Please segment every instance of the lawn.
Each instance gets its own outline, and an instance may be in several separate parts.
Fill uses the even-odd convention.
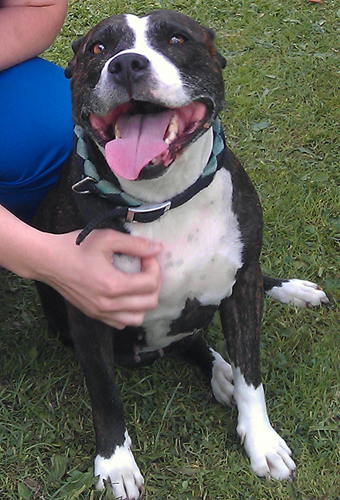
[[[262,262],[264,271],[277,276],[306,278],[317,282],[328,294],[331,303],[318,309],[298,309],[266,299],[262,332],[262,367],[271,422],[291,446],[298,468],[295,484],[267,482],[254,477],[236,433],[236,410],[222,407],[214,401],[209,387],[196,369],[182,363],[167,360],[137,371],[117,370],[117,379],[125,405],[128,429],[133,440],[137,461],[146,479],[146,500],[227,500],[231,499],[272,500],[339,500],[340,496],[340,375],[339,308],[340,160],[339,140],[340,120],[340,6],[337,0],[326,0],[320,4],[302,0],[256,0],[118,1],[114,2],[71,0],[68,16],[61,34],[44,56],[64,67],[71,56],[71,42],[107,15],[125,12],[141,14],[157,8],[177,9],[216,29],[218,47],[227,59],[225,75],[227,105],[221,116],[228,144],[242,161],[258,190],[264,210],[265,228]],[[111,499],[110,493],[93,491],[92,463],[94,454],[94,441],[89,400],[82,375],[72,350],[66,348],[49,334],[33,284],[0,269],[0,412],[0,498],[6,500],[19,499]],[[226,354],[218,321],[205,334],[210,343]]]

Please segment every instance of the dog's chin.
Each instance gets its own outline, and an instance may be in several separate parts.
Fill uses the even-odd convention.
[[[156,165],[150,163],[143,168],[140,173],[136,181],[148,180],[155,179],[162,177],[168,170],[168,168],[171,164],[172,162],[167,166],[165,166],[165,165],[161,163]]]
[[[87,123],[89,133],[93,137],[104,153],[107,162],[111,170],[116,176],[130,181],[155,179],[162,176],[185,148],[199,137],[211,126],[213,120],[212,103],[200,100],[194,101],[180,108],[169,108],[148,102],[131,100],[116,107],[104,116],[90,114]]]

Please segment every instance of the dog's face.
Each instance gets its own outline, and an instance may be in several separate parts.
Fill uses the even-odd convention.
[[[211,125],[224,104],[224,89],[222,72],[225,62],[214,46],[212,31],[203,27],[187,16],[171,11],[156,11],[141,18],[131,15],[120,15],[104,20],[73,45],[75,55],[65,72],[66,76],[72,77],[71,83],[74,119],[105,152],[107,162],[114,173],[123,178],[130,180],[156,177],[163,174],[166,169],[186,147],[204,133]]]

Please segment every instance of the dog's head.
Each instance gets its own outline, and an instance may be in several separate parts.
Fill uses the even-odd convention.
[[[202,26],[188,16],[171,11],[156,11],[143,17],[128,15],[118,15],[102,21],[85,36],[73,44],[74,57],[64,72],[71,80],[74,119],[105,152],[107,162],[114,173],[128,180],[157,177],[163,173],[166,169],[187,146],[199,137],[209,128],[224,105],[224,89],[222,71],[225,61],[215,48],[213,31]]]

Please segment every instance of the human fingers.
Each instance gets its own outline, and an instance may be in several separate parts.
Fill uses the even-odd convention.
[[[159,265],[156,259],[152,258],[146,258],[142,265],[143,271],[137,275],[128,275],[125,273],[117,272],[122,276],[115,282],[120,288],[117,294],[117,289],[114,290],[114,295],[108,294],[105,298],[101,297],[100,312],[100,319],[106,323],[119,329],[123,329],[126,326],[140,326],[144,319],[145,314],[149,311],[156,309],[158,305],[161,283]],[[140,289],[140,293],[135,292]]]
[[[157,306],[160,287],[160,271],[157,259],[153,256],[139,258],[141,262],[141,271],[135,274],[128,274],[117,269],[113,264],[113,252],[112,247],[120,251],[128,248],[132,248],[129,242],[132,237],[112,230],[97,230],[95,235],[94,231],[78,248],[74,244],[74,234],[69,234],[58,236],[57,242],[60,242],[54,263],[52,277],[48,282],[73,304],[89,316],[121,329],[128,324],[137,326],[142,323],[146,311],[153,309]],[[154,251],[147,240],[136,238],[137,247],[146,243],[146,248],[140,250],[142,254]],[[160,250],[156,247],[156,253]]]
[[[110,229],[95,230],[88,238],[92,237],[92,240],[96,241],[100,238],[103,245],[107,248],[105,249],[113,253],[119,253],[141,258],[145,257],[156,256],[162,251],[162,243],[155,241],[151,241],[144,238],[135,236]]]
[[[161,270],[159,262],[157,259],[152,257],[150,258],[146,257],[148,258],[141,259],[141,270],[144,275],[149,276],[154,279],[155,283],[154,282],[155,286],[154,292],[155,292],[159,295],[162,283],[161,274]]]
[[[66,299],[70,301],[74,306],[83,311],[86,315],[121,330],[127,326],[140,326],[144,319],[146,312],[157,307],[158,297],[150,295],[135,296],[131,295],[115,297],[99,296],[94,297],[93,300],[88,300],[87,296],[76,295],[72,289],[65,287],[61,291]]]
[[[128,312],[132,314],[147,313],[145,312],[151,311],[157,308],[159,299],[159,291],[158,288],[155,292],[147,294],[137,295],[129,295],[116,297],[112,299],[107,297],[106,304],[103,300],[101,313],[114,316],[121,312]]]
[[[112,287],[112,296],[119,297],[138,295],[151,295],[156,294],[157,298],[158,298],[161,286],[161,272],[159,263],[155,257],[149,257],[147,258],[141,259],[141,268],[140,272],[131,274],[115,269],[116,276],[115,277],[115,286]],[[107,296],[111,295],[109,292]]]
[[[145,317],[145,313],[138,313],[125,311],[117,313],[113,316],[111,316],[104,320],[105,323],[119,330],[123,330],[125,327],[129,326],[134,327],[138,327],[142,325]]]

